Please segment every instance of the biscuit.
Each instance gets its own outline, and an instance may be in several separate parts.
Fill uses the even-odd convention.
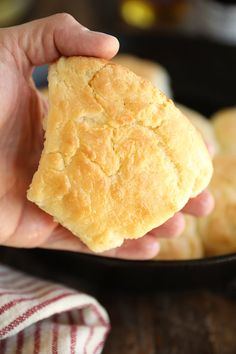
[[[216,136],[219,142],[222,151],[232,153],[236,153],[236,107],[234,107],[230,108],[224,109],[216,113],[212,116],[212,121]]]
[[[195,217],[189,215],[185,215],[185,228],[181,235],[177,237],[173,238],[162,238],[158,239],[160,246],[160,250],[155,259],[158,260],[181,260],[194,259],[203,258],[204,254],[203,244],[197,230],[197,221]]]
[[[214,153],[215,154],[219,152],[219,144],[216,137],[214,129],[212,125],[211,121],[198,112],[185,106],[181,104],[176,104],[176,105],[181,111],[190,121],[197,129],[199,131],[203,138],[206,143],[210,144]]]
[[[127,67],[137,75],[142,77],[150,81],[165,94],[169,97],[172,98],[171,81],[169,75],[166,69],[158,63],[150,60],[140,58],[133,55],[127,54],[120,54],[113,58],[113,62]]]
[[[214,173],[209,188],[215,199],[215,207],[211,214],[205,217],[200,218],[198,224],[198,229],[204,245],[205,250],[207,255],[219,255],[236,252],[236,156],[228,154],[220,154],[214,158]]]
[[[127,68],[101,59],[82,57],[61,58],[49,68],[49,111],[47,119],[44,147],[39,165],[27,194],[28,199],[34,202],[42,209],[54,217],[58,222],[77,236],[93,251],[101,252],[121,245],[125,239],[136,239],[168,220],[187,203],[188,199],[197,195],[208,185],[212,174],[212,163],[201,136],[170,100],[149,82],[137,76]]]

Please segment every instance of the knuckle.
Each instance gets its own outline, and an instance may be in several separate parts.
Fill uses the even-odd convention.
[[[54,14],[55,18],[59,21],[57,22],[63,22],[63,23],[67,22],[71,22],[75,21],[75,18],[71,15],[69,13],[63,12],[65,13],[59,13],[55,15]]]

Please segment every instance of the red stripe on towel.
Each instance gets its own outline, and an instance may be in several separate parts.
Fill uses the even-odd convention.
[[[53,325],[52,342],[52,354],[58,354],[58,336],[59,326],[57,322],[58,318],[58,316],[56,313],[53,317],[53,323],[54,321]]]
[[[31,286],[35,284],[35,281],[33,282],[25,288],[15,289],[11,290],[5,289],[4,291],[0,292],[0,296],[11,295],[17,295],[26,294],[37,291],[37,290],[45,288],[45,283],[44,285],[40,284],[39,286],[37,283],[37,285],[33,287]]]
[[[41,333],[41,322],[39,322],[41,321],[37,322],[35,326],[34,341],[34,350],[33,354],[39,354],[40,352]]]
[[[13,300],[8,303],[7,303],[0,307],[0,315],[1,315],[5,312],[9,310],[16,305],[23,302],[31,301],[42,298],[43,297],[50,294],[51,293],[56,292],[54,291],[61,289],[59,288],[56,288],[45,291],[45,292],[40,294],[36,296],[26,298],[22,298],[16,299]]]
[[[5,354],[6,346],[6,340],[4,339],[5,340],[1,340],[0,343],[0,352],[1,354]]]
[[[17,335],[16,353],[17,354],[21,354],[22,352],[22,351],[24,344],[24,331],[20,331]]]
[[[70,292],[65,293],[57,296],[53,298],[47,300],[39,304],[34,306],[26,311],[25,313],[18,317],[6,326],[0,330],[0,339],[3,335],[4,336],[10,332],[18,326],[23,322],[27,320],[28,318],[34,314],[47,306],[64,298],[69,296],[76,295],[75,293],[70,291]]]

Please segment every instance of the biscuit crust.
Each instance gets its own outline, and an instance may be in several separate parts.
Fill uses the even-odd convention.
[[[82,240],[92,251],[101,252],[121,245],[125,239],[134,239],[142,236],[152,229],[163,223],[183,207],[190,198],[199,194],[209,183],[212,173],[212,166],[210,158],[201,136],[170,100],[149,82],[137,76],[127,68],[101,59],[81,57],[60,58],[49,70],[49,111],[46,121],[45,143],[38,169],[33,178],[27,197]]]
[[[226,154],[223,153],[218,155],[214,159],[214,173],[209,188],[215,199],[215,207],[211,214],[206,217],[200,218],[198,222],[198,227],[204,246],[207,255],[218,255],[236,252],[236,155]]]
[[[128,54],[118,54],[114,59],[113,57],[113,62],[117,63],[123,66],[125,66],[132,71],[137,75],[142,77],[150,81],[153,85],[159,89],[166,95],[169,97],[172,97],[171,82],[169,75],[166,69],[158,63],[150,60],[144,59]]]
[[[197,221],[195,217],[189,215],[185,215],[185,228],[181,235],[176,238],[169,238],[171,239],[165,238],[159,239],[160,246],[160,250],[155,259],[160,260],[179,260],[196,259],[204,257],[204,252],[202,240],[198,233],[197,226]]]
[[[215,154],[219,152],[220,149],[219,146],[212,123],[213,122],[209,119],[208,119],[198,112],[185,106],[181,104],[176,104],[177,106],[181,111],[190,121],[196,128],[199,131],[203,138],[206,143],[209,143],[212,147]]]
[[[214,129],[222,151],[228,153],[236,153],[236,107],[231,107],[219,111],[212,116],[212,121]]]

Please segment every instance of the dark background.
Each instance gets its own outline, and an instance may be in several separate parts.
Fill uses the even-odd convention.
[[[82,23],[92,29],[104,31],[114,34],[119,38],[121,46],[120,51],[135,54],[141,57],[148,58],[158,62],[167,68],[171,78],[174,95],[175,100],[198,110],[208,116],[218,109],[228,106],[235,105],[236,99],[235,81],[236,69],[236,46],[197,32],[193,33],[183,28],[180,31],[180,26],[173,23],[169,26],[154,28],[148,28],[144,30],[140,28],[129,26],[122,20],[120,13],[120,7],[121,1],[117,0],[88,0],[84,1],[68,0],[42,0],[40,1],[33,1],[23,17],[18,22],[35,19],[53,14],[59,12],[67,12],[71,14]],[[37,78],[37,82],[41,85],[45,83],[45,73]]]

